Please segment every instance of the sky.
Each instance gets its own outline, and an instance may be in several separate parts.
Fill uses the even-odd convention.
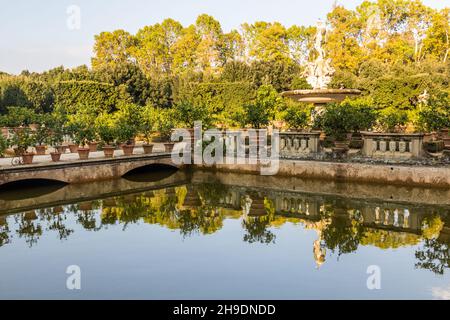
[[[210,14],[220,21],[225,32],[237,28],[244,22],[265,21],[278,21],[287,26],[294,25],[313,25],[320,18],[324,19],[326,15],[331,9],[335,0],[164,0],[42,0],[38,1],[22,0],[0,0],[0,71],[16,74],[24,70],[39,72],[61,65],[69,68],[84,64],[90,65],[94,36],[100,32],[121,29],[134,33],[144,26],[159,22],[169,17],[179,21],[186,26],[195,22],[197,16],[203,13]],[[422,0],[426,5],[436,8],[450,7],[450,0]],[[362,2],[362,0],[337,0],[338,3],[352,9]]]

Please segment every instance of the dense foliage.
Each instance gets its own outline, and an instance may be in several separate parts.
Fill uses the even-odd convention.
[[[291,127],[304,127],[307,116],[301,111],[287,116],[285,106],[274,96],[284,90],[310,88],[303,75],[306,64],[317,56],[314,46],[316,27],[294,25],[288,28],[277,22],[264,22],[244,23],[239,30],[224,32],[219,21],[203,13],[191,26],[184,26],[172,19],[144,27],[133,34],[121,29],[96,35],[91,69],[84,65],[70,70],[60,67],[41,73],[24,72],[17,76],[0,73],[0,113],[5,115],[10,107],[27,108],[37,114],[55,111],[66,114],[76,114],[80,108],[88,107],[95,114],[110,113],[121,109],[121,105],[147,106],[162,110],[171,109],[177,121],[188,127],[195,120],[202,120],[208,125],[231,127],[243,125],[264,126],[272,120],[286,120]],[[398,130],[413,122],[417,129],[434,130],[448,125],[449,111],[448,98],[441,98],[450,93],[450,9],[435,10],[422,4],[420,0],[366,0],[353,11],[337,4],[327,16],[328,34],[323,45],[336,71],[330,86],[334,88],[348,87],[363,90],[364,108],[352,108],[357,114],[359,126],[349,126],[351,131],[370,128],[375,110],[380,116],[378,126],[386,130]],[[11,127],[29,121],[29,116],[24,119],[1,119]],[[274,90],[268,102],[263,101],[258,95],[269,87]],[[439,99],[442,105],[426,104],[421,97],[426,93],[431,101]],[[439,116],[435,122],[432,118],[435,113]]]

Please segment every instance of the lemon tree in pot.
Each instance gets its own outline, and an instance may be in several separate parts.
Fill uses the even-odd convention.
[[[39,124],[35,128],[34,132],[36,143],[35,147],[37,156],[38,155],[45,155],[46,149],[47,148],[46,144],[48,139],[50,135],[50,127],[49,127],[51,120],[51,115],[47,114],[43,114],[36,117]]]
[[[143,149],[145,154],[151,154],[153,150],[153,146],[152,141],[155,130],[155,125],[157,124],[159,113],[157,109],[150,105],[146,105],[148,106],[143,107],[140,114],[140,126],[139,130],[142,135],[144,139]]]
[[[114,115],[114,123],[116,134],[117,142],[120,144],[125,156],[129,156],[133,154],[133,152],[135,145],[135,138],[138,132],[139,114],[139,107],[133,104],[125,104],[120,106],[118,111]]]
[[[346,152],[349,147],[349,143],[348,134],[353,130],[354,120],[352,109],[348,105],[344,104],[331,104],[326,107],[326,109],[322,115],[317,118],[321,119],[317,122],[319,122],[322,130],[326,133],[327,137],[331,137],[333,139],[334,143],[333,151],[338,152]]]
[[[171,135],[173,130],[176,126],[175,113],[172,109],[158,109],[158,117],[155,125],[155,129],[159,132],[160,136],[165,148],[165,152],[172,152],[175,144],[174,142],[171,142]]]
[[[432,100],[429,105],[425,106],[419,112],[417,123],[417,127],[424,132],[431,133],[432,137],[431,141],[425,142],[424,146],[427,151],[433,153],[437,153],[443,151],[445,145],[445,141],[446,137],[442,135],[442,131],[446,128],[450,127],[450,112],[447,105],[440,102],[436,102]]]
[[[115,147],[114,143],[116,134],[113,118],[107,113],[103,113],[97,117],[95,124],[95,130],[101,141],[103,145],[102,149],[106,158],[112,158],[114,155]]]
[[[89,158],[90,149],[88,146],[89,142],[93,141],[95,134],[92,118],[89,114],[80,112],[75,114],[68,117],[68,127],[73,137],[74,143],[78,146],[77,151],[79,155],[80,160],[85,160]]]
[[[27,150],[35,144],[35,138],[32,132],[29,128],[26,127],[21,130],[16,131],[12,137],[11,144],[15,146],[14,151],[15,149],[16,156],[21,156],[24,164],[31,164],[35,155],[34,152],[30,152]]]
[[[64,131],[62,126],[52,126],[50,133],[47,139],[47,143],[53,147],[53,151],[50,154],[53,162],[57,162],[60,161],[62,153],[63,153],[63,147],[62,147]]]

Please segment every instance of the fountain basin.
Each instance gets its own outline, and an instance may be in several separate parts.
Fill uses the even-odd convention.
[[[359,96],[362,92],[356,89],[314,89],[310,90],[298,90],[286,91],[282,93],[282,96],[290,98],[299,102],[311,103],[316,104],[324,104],[336,102],[342,102],[345,98]]]

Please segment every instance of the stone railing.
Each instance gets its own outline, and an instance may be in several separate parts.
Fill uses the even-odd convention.
[[[280,140],[280,156],[283,158],[297,158],[306,157],[312,154],[318,153],[320,150],[320,132],[282,132],[279,134]]]
[[[364,156],[376,158],[397,159],[420,158],[423,154],[423,143],[424,135],[422,134],[385,133],[362,132],[364,143],[362,152]]]

